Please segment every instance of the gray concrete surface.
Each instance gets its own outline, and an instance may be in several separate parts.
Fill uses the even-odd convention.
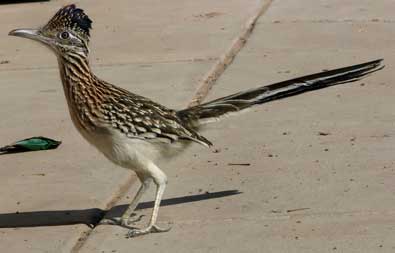
[[[169,183],[159,217],[159,224],[173,227],[170,232],[129,239],[124,238],[126,230],[120,227],[100,225],[91,230],[83,225],[45,226],[0,230],[0,247],[11,252],[67,252],[74,247],[74,252],[394,252],[395,248],[394,127],[392,68],[395,34],[391,11],[395,7],[392,1],[288,1],[275,1],[259,20],[249,41],[215,85],[208,99],[301,75],[384,57],[387,68],[362,81],[335,87],[264,105],[249,112],[212,125],[205,133],[221,152],[215,153],[195,145],[179,157],[162,166],[169,176]],[[139,184],[133,184],[125,194],[119,194],[131,178],[128,173],[108,163],[79,137],[69,123],[53,59],[43,50],[9,38],[7,43],[1,41],[1,48],[17,47],[19,51],[0,51],[1,58],[7,55],[11,62],[0,66],[2,78],[0,107],[7,120],[0,125],[4,130],[1,141],[8,142],[15,138],[36,134],[36,129],[65,141],[59,150],[0,157],[2,164],[0,189],[2,193],[0,215],[16,212],[103,208],[120,196],[107,216],[118,216],[133,196]],[[136,2],[137,9],[123,1],[118,8],[136,11],[132,18],[128,13],[111,18],[116,7],[101,8],[92,1],[81,1],[81,6],[92,11],[94,20],[107,17],[112,24],[101,23],[95,26],[95,45],[97,60],[93,59],[96,71],[104,78],[169,105],[182,106],[192,96],[196,83],[222,51],[252,10],[258,6],[258,1],[233,1],[221,4],[212,2],[179,4],[186,1],[173,1],[167,6],[154,1]],[[42,18],[52,12],[46,6],[57,6],[62,0],[43,5],[1,6],[0,10],[12,14],[15,8],[31,8],[36,14],[24,17],[35,22],[35,15]],[[140,225],[147,221],[153,196],[153,190],[145,196],[138,214],[146,214]],[[3,14],[5,22],[0,22],[2,31],[9,28],[12,17]],[[165,27],[168,45],[156,38]],[[227,13],[206,20],[201,18],[212,12]],[[108,34],[98,33],[100,25],[105,32],[116,28],[109,41]],[[220,33],[223,26],[232,27],[228,35]],[[249,163],[249,166],[233,166],[229,163]],[[26,58],[23,52],[33,49],[31,56]],[[143,44],[134,45],[129,42],[142,40]],[[24,82],[32,80],[34,89]],[[153,13],[158,20],[147,19]],[[80,235],[85,232],[91,232],[87,237]],[[32,70],[30,64],[41,67]],[[165,50],[170,45],[175,51]],[[122,48],[131,55],[124,54]]]
[[[43,135],[62,140],[63,144],[57,150],[1,156],[0,252],[70,252],[90,228],[80,223],[88,223],[100,216],[101,212],[135,179],[132,173],[119,168],[106,161],[98,152],[83,141],[71,124],[58,75],[56,59],[52,53],[37,43],[7,36],[10,29],[43,25],[58,9],[70,1],[53,1],[46,3],[0,5],[0,33],[3,37],[0,41],[0,94],[0,112],[3,119],[0,124],[1,134],[0,143],[5,145],[19,139],[37,135]],[[88,1],[77,1],[78,6],[85,9],[94,22],[93,26],[91,63],[98,76],[137,93],[141,93],[170,106],[179,107],[186,105],[196,89],[200,79],[212,66],[217,58],[238,34],[245,22],[259,5],[260,1],[229,1],[225,4],[208,1],[172,1],[165,4],[160,1],[108,1]]]

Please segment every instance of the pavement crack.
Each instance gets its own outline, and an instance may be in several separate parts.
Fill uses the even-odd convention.
[[[291,214],[283,214],[273,215],[268,213],[260,216],[250,216],[252,217],[240,216],[226,217],[220,218],[216,217],[201,219],[193,219],[177,220],[174,224],[184,225],[197,224],[212,223],[220,221],[221,222],[225,222],[246,221],[250,222],[271,221],[276,221],[296,219],[310,219],[331,218],[354,217],[358,218],[365,217],[395,217],[395,210],[382,211],[362,210],[356,210],[354,211],[346,211],[324,212],[305,213]]]
[[[209,93],[215,83],[233,61],[237,55],[245,45],[251,35],[258,20],[269,8],[274,0],[263,1],[261,5],[248,21],[246,23],[240,34],[233,40],[230,46],[221,57],[217,60],[209,71],[203,78],[198,87],[198,88],[190,102],[188,106],[189,107],[195,106],[201,103],[204,99]]]
[[[306,19],[286,20],[280,20],[260,21],[257,23],[262,24],[280,24],[299,23],[303,24],[308,23],[320,23],[318,24],[327,23],[329,24],[334,23],[353,23],[351,24],[358,23],[371,24],[380,23],[378,24],[387,23],[395,23],[395,20],[385,19],[381,19],[373,18],[371,19]]]
[[[134,173],[130,173],[130,174],[124,182],[120,184],[119,188],[115,191],[107,202],[104,209],[107,210],[98,219],[96,224],[92,224],[93,226],[86,229],[86,230],[82,231],[73,247],[72,248],[71,253],[78,253],[83,246],[86,242],[94,230],[98,223],[99,225],[101,221],[105,216],[108,209],[109,210],[121,199],[125,196],[132,185],[136,182],[137,178],[137,177]]]
[[[137,61],[130,62],[110,63],[95,63],[91,64],[92,68],[97,68],[123,66],[138,65],[161,64],[184,63],[189,63],[206,62],[215,61],[219,59],[218,57],[194,57],[196,58],[178,59],[171,60]],[[41,70],[58,70],[58,66],[57,65],[55,66],[46,66],[32,67],[28,67],[10,68],[0,69],[0,72],[18,71]]]

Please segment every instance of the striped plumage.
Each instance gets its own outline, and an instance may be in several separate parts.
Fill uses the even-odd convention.
[[[124,134],[127,138],[138,138],[144,140],[151,140],[160,141],[166,143],[172,143],[180,139],[188,139],[206,145],[212,145],[209,141],[200,135],[183,122],[177,117],[176,112],[150,100],[108,83],[98,78],[90,71],[87,57],[70,52],[59,57],[59,64],[64,91],[69,105],[69,110],[75,124],[84,131],[93,131],[102,128],[110,127],[118,130]]]
[[[245,91],[179,111],[173,110],[104,81],[95,76],[90,69],[88,58],[89,50],[89,34],[92,22],[86,14],[74,5],[69,5],[60,9],[46,25],[39,29],[19,29],[11,31],[10,35],[23,37],[39,41],[51,49],[56,55],[58,59],[60,74],[71,118],[75,126],[85,139],[98,149],[110,160],[118,165],[135,171],[142,183],[141,187],[130,205],[119,221],[112,221],[130,228],[128,237],[154,232],[169,231],[155,225],[161,200],[167,181],[167,177],[155,163],[160,158],[166,158],[184,149],[187,144],[194,142],[210,147],[212,143],[197,132],[201,124],[218,119],[225,115],[243,110],[259,104],[312,90],[323,88],[334,85],[358,80],[366,75],[382,68],[380,60],[315,74]],[[130,217],[141,197],[153,180],[157,187],[154,207],[149,224],[146,228],[140,229],[129,227],[128,222]]]

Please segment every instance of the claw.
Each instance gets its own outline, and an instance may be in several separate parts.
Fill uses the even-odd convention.
[[[141,215],[135,219],[131,219],[132,216],[125,219],[121,219],[121,226],[127,226],[132,223],[132,224],[137,222],[141,221],[141,219],[146,215]]]
[[[161,228],[156,225],[153,225],[151,231],[153,233],[157,233],[166,232],[170,231],[172,227],[170,226],[167,228]]]
[[[132,219],[130,218],[134,216],[133,214],[132,216],[126,219],[123,219],[119,217],[110,218],[106,218],[102,219],[99,223],[101,225],[119,225],[124,227],[128,227],[129,224],[132,224],[141,221],[141,220],[144,216],[145,215],[140,215],[140,216],[134,219]]]
[[[137,228],[129,230],[127,234],[126,233],[126,238],[131,238],[143,235],[150,233],[158,233],[167,232],[171,230],[171,226],[167,228],[161,228],[156,225],[153,225],[143,229],[137,229]]]
[[[119,217],[116,217],[112,218],[104,218],[98,223],[101,225],[120,225],[121,223],[121,221]]]

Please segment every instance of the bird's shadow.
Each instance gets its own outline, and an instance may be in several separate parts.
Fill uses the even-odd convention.
[[[117,205],[108,210],[103,210],[98,208],[94,208],[78,210],[64,210],[44,211],[22,212],[0,214],[0,228],[36,227],[45,226],[58,226],[62,225],[85,224],[91,227],[95,227],[108,212],[112,216],[117,216],[123,213],[126,209],[128,205]],[[165,199],[161,201],[161,206],[175,205],[180,204],[199,201],[216,198],[220,198],[235,195],[243,193],[237,190],[226,190],[228,191],[210,192],[201,194]],[[144,209],[153,207],[153,201],[148,202],[143,202],[138,205],[137,209]],[[107,217],[110,219],[115,217]]]

